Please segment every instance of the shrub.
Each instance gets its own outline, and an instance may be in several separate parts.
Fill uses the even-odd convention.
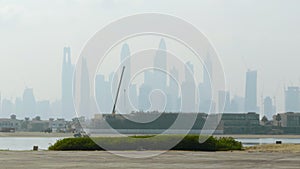
[[[199,143],[199,136],[197,135],[187,135],[181,140],[182,136],[178,135],[159,135],[157,136],[142,136],[120,137],[107,137],[85,138],[67,138],[58,141],[53,145],[49,147],[49,150],[59,150],[63,151],[70,150],[102,150],[106,149],[113,150],[141,150],[139,149],[148,150],[167,150],[169,149],[174,150],[197,151],[219,151],[238,150],[242,150],[242,144],[236,141],[232,138],[217,138],[209,136],[204,143]],[[173,147],[168,147],[171,145],[177,145]],[[102,146],[101,148],[98,144]],[[201,137],[205,136],[200,136]]]

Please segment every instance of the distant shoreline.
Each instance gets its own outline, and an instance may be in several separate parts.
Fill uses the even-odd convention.
[[[274,138],[283,139],[281,138],[290,139],[300,139],[300,135],[214,135],[212,136],[219,137],[231,137],[235,139],[250,139],[265,138]]]
[[[12,133],[6,132],[0,132],[0,137],[73,137],[73,133],[52,133],[36,132],[10,132]]]
[[[0,132],[0,137],[73,137],[73,134],[75,133],[53,133],[35,132],[14,132],[12,133]],[[239,135],[223,135],[219,134],[217,135],[213,135],[213,136],[218,138],[221,137],[231,137],[237,139],[247,139],[264,138],[279,138],[296,139],[300,139],[300,135]],[[105,134],[101,135],[101,134],[98,136],[106,137],[104,136],[111,137],[115,135],[111,134]]]

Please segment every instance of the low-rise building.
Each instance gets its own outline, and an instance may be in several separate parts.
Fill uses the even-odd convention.
[[[1,118],[0,121],[0,131],[3,132],[13,132],[19,130],[21,127],[21,120],[17,120],[15,115],[11,115],[11,118]]]
[[[277,117],[277,115],[273,116],[273,121],[277,122],[278,123],[273,123],[278,126],[279,124],[282,127],[300,127],[300,113],[288,112],[286,113],[281,113],[279,114],[280,118]]]
[[[50,120],[49,118],[49,128],[50,128],[52,132],[64,132],[66,131],[66,127],[67,121],[66,123],[65,119],[63,119],[59,118],[55,120],[51,118]]]
[[[254,134],[258,132],[260,125],[260,123],[259,114],[253,113],[242,113],[238,114],[234,113],[226,113],[222,114],[221,120],[218,127],[219,130],[223,130],[224,134]]]

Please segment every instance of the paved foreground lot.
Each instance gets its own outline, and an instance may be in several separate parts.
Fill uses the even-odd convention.
[[[186,168],[190,169],[195,168],[209,168],[213,169],[220,168],[252,168],[258,169],[259,168],[280,168],[284,169],[293,168],[300,168],[300,153],[272,153],[250,152],[191,152],[171,151],[159,156],[143,159],[135,159],[120,157],[107,152],[94,151],[90,152],[75,151],[69,152],[45,151],[34,152],[32,151],[23,152],[11,151],[0,151],[0,169],[23,168],[63,168],[68,169],[83,168],[87,169],[110,168],[146,168],[177,169]],[[141,153],[142,152],[125,152],[131,154]],[[146,151],[142,153],[147,153]]]

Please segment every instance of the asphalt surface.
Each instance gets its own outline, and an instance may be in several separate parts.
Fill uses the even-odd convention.
[[[98,151],[68,151],[70,152],[55,151],[0,151],[0,168],[2,169],[23,168],[54,168],[74,169],[81,168],[89,169],[110,168],[143,168],[180,169],[185,168],[190,169],[197,168],[197,169],[201,168],[205,169],[209,168],[213,169],[220,168],[224,169],[241,168],[257,169],[261,168],[265,169],[270,168],[277,169],[300,169],[300,153],[277,153],[255,152],[248,152],[244,151],[240,152],[198,152],[176,151],[170,151],[161,155],[152,157],[135,159],[137,158],[127,158],[118,156],[108,152]],[[144,155],[154,152],[140,151],[129,151],[121,153],[128,156],[137,155]]]

